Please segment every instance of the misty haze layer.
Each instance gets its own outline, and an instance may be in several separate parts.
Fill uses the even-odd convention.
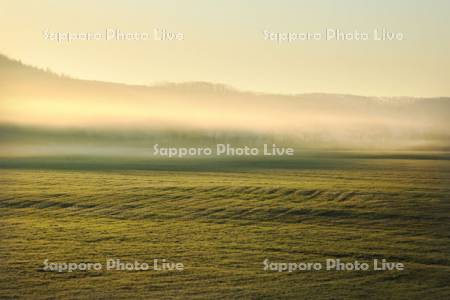
[[[205,83],[165,84],[157,86],[135,86],[101,82],[78,80],[23,65],[0,55],[0,122],[7,127],[13,125],[19,128],[34,128],[34,130],[8,130],[11,134],[2,136],[1,144],[25,145],[38,144],[40,136],[42,145],[48,143],[48,129],[52,132],[60,130],[59,138],[51,140],[70,146],[74,151],[85,144],[97,145],[91,149],[101,152],[97,146],[104,138],[110,144],[125,145],[118,135],[128,137],[125,144],[131,147],[164,138],[168,144],[173,136],[182,137],[181,141],[191,144],[218,141],[225,136],[229,142],[248,140],[250,144],[261,140],[273,142],[274,138],[299,147],[323,149],[432,150],[444,150],[450,148],[449,122],[450,118],[450,98],[378,98],[347,95],[317,94],[286,95],[264,94],[238,91],[222,85]],[[74,130],[106,132],[96,139],[73,138]]]

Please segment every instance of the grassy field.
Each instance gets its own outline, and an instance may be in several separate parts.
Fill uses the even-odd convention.
[[[339,161],[339,167],[320,164],[289,168],[265,168],[215,171],[207,170],[183,171],[108,169],[102,171],[77,168],[19,168],[19,164],[2,162],[0,173],[0,299],[91,298],[101,299],[218,298],[270,299],[274,298],[307,299],[445,299],[450,297],[450,161],[435,159],[353,159]],[[150,262],[155,258],[184,263],[185,271],[97,271],[62,273],[43,270],[43,261],[48,258],[52,262],[104,262],[106,258],[116,258],[126,261]],[[263,260],[281,262],[321,262],[328,258],[338,258],[345,262],[355,261],[370,262],[376,258],[404,263],[405,271],[322,271],[272,272],[263,270]]]

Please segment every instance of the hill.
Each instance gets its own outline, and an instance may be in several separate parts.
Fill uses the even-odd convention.
[[[35,128],[72,129],[138,132],[173,131],[186,133],[199,132],[208,136],[229,135],[275,136],[305,148],[352,149],[381,149],[446,150],[450,148],[450,136],[448,132],[448,121],[450,117],[450,98],[409,98],[369,97],[350,95],[320,94],[277,95],[240,91],[224,85],[204,82],[171,83],[149,86],[132,85],[75,79],[23,64],[0,55],[0,83],[1,123]]]

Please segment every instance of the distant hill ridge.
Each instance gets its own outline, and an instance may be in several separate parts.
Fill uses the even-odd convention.
[[[177,131],[194,130],[213,132],[241,132],[245,133],[282,136],[311,145],[345,145],[349,147],[414,148],[447,148],[450,143],[448,128],[450,117],[450,98],[384,97],[372,97],[315,93],[311,94],[282,95],[241,91],[226,85],[206,82],[166,83],[151,86],[135,85],[76,79],[24,64],[0,54],[0,99],[1,107],[0,122],[26,126],[47,126],[59,128],[103,128],[127,130],[148,128],[153,130],[168,129]]]

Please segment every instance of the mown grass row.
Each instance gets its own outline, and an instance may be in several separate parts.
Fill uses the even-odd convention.
[[[2,170],[0,179],[3,188],[0,193],[0,275],[0,298],[153,298],[293,298],[410,298],[437,299],[449,296],[448,280],[450,272],[449,182],[448,170],[444,162],[424,168],[393,168],[388,163],[385,170],[378,168],[362,170],[279,170],[227,173],[201,172],[113,171],[102,172],[86,171]],[[119,258],[125,261],[148,261],[159,257],[182,262],[187,268],[182,272],[85,272],[65,273],[43,272],[42,265],[46,257],[52,261],[103,261],[107,258]],[[335,272],[325,271],[288,273],[264,272],[262,261],[266,259],[283,262],[311,262],[334,258],[350,261],[356,260],[369,262],[375,258],[402,262],[407,266],[404,272]]]

